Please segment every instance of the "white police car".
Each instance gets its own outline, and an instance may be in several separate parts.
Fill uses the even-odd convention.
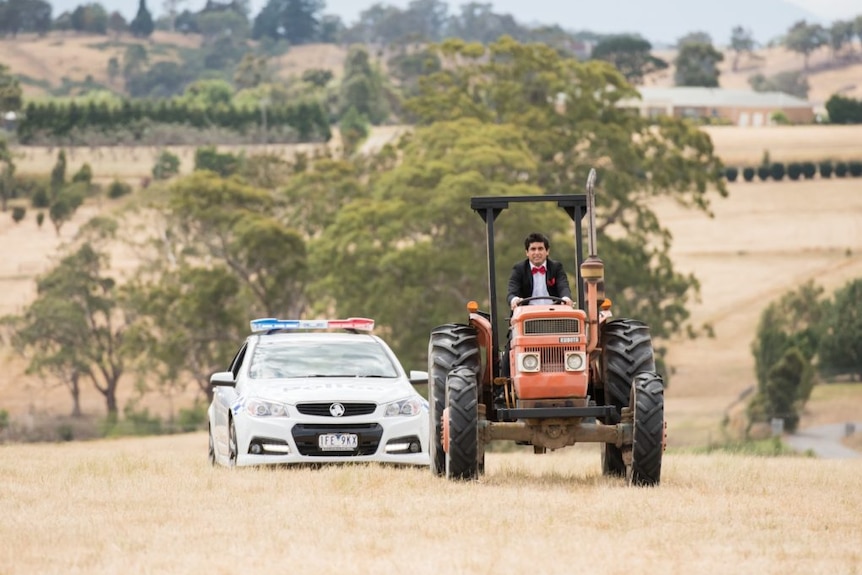
[[[212,374],[213,399],[208,409],[209,429],[209,458],[211,463],[229,466],[272,464],[352,462],[376,462],[426,466],[430,464],[428,446],[428,403],[411,384],[427,383],[427,371],[412,371],[408,377],[394,353],[382,339],[371,334],[375,321],[363,318],[340,320],[285,320],[266,318],[251,321],[252,332],[236,354],[228,370]]]

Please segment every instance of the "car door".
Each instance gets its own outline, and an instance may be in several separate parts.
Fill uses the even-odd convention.
[[[213,390],[213,438],[219,453],[226,456],[228,452],[229,419],[231,406],[235,401],[237,394],[235,387],[225,386],[215,386]],[[231,362],[229,369],[233,374],[234,381],[237,381],[246,353],[248,341],[239,349]]]

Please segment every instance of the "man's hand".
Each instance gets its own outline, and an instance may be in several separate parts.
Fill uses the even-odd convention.
[[[564,296],[564,297],[561,298],[565,303],[573,307],[574,307],[574,303],[572,299]]]
[[[514,310],[522,299],[522,298],[516,296],[511,300],[510,305],[512,310]]]

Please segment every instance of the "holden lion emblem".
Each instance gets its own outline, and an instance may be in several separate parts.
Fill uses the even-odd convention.
[[[343,416],[345,412],[345,408],[343,404],[339,403],[332,403],[329,408],[330,414],[334,417],[339,417]]]

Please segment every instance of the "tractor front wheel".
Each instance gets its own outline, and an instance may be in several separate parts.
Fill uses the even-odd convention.
[[[628,407],[634,378],[639,372],[655,372],[654,354],[648,327],[645,323],[630,319],[616,319],[607,322],[602,326],[601,343],[601,380],[602,388],[597,390],[597,399],[602,399],[605,405],[613,405],[617,411],[617,416],[601,418],[601,422],[608,425],[617,424],[623,408]],[[621,448],[608,442],[602,452],[602,475],[621,477],[627,476]]]
[[[469,368],[459,367],[449,373],[446,384],[447,414],[448,433],[445,434],[448,440],[445,462],[446,478],[456,480],[470,480],[477,479],[480,471],[479,454],[479,444],[478,386],[476,373]]]
[[[663,381],[657,373],[639,373],[633,384],[631,398],[633,409],[633,430],[632,463],[627,472],[629,484],[639,486],[649,486],[658,485],[660,481],[662,459],[665,441]]]
[[[446,468],[445,455],[442,442],[442,417],[446,404],[446,380],[452,370],[459,367],[467,367],[477,374],[480,367],[480,357],[476,330],[472,326],[459,324],[446,324],[433,329],[429,340],[428,363],[429,383],[428,388],[430,431],[430,448],[431,470],[437,476],[445,475]]]

